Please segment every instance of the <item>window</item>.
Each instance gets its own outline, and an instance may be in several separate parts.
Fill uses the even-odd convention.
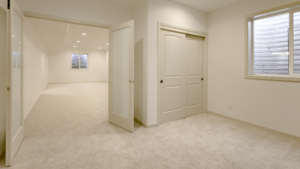
[[[258,79],[277,80],[300,81],[300,7],[300,3],[296,4],[290,6],[292,7],[279,10],[275,11],[270,10],[266,12],[261,12],[260,14],[247,16],[246,22],[247,24],[247,36],[246,40],[247,45],[246,62],[246,78]]]
[[[87,71],[88,67],[88,55],[86,54],[73,54],[71,55],[72,59],[71,57],[72,63],[71,68],[74,69],[86,69]]]

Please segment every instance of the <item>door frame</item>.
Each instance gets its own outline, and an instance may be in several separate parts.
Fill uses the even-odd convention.
[[[204,51],[202,67],[203,77],[202,93],[203,93],[202,99],[202,103],[203,107],[202,106],[203,113],[207,113],[207,102],[208,76],[208,33],[196,30],[194,30],[182,27],[169,24],[160,22],[158,22],[158,38],[157,36],[158,42],[158,52],[157,57],[158,55],[157,62],[158,60],[157,77],[157,86],[158,90],[157,97],[157,117],[158,121],[157,126],[161,125],[162,123],[161,110],[162,112],[161,97],[161,90],[160,85],[161,87],[160,81],[162,77],[161,76],[161,66],[160,57],[162,57],[161,51],[162,51],[161,47],[162,49],[161,35],[163,30],[171,31],[176,32],[192,35],[202,37],[204,38]]]

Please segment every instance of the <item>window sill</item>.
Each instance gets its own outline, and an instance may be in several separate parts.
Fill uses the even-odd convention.
[[[89,71],[89,69],[71,69],[71,71]]]
[[[278,81],[295,82],[300,82],[300,75],[298,76],[282,75],[246,75],[245,77],[246,79],[263,80]]]

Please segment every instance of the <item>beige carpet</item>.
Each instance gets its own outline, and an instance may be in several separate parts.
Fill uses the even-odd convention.
[[[186,119],[165,124],[155,128],[147,129],[135,123],[135,133],[130,133],[107,122],[107,87],[107,83],[81,83],[77,84],[49,85],[33,109],[26,121],[26,136],[14,160],[12,169],[139,169],[190,169],[194,168],[205,169],[300,169],[300,141],[276,133],[251,126],[232,120],[211,114],[200,114]]]

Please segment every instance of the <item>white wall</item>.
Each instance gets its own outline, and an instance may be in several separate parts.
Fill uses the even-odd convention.
[[[106,0],[60,0],[62,1],[52,0],[45,1],[37,0],[17,0],[17,2],[23,11],[41,14],[59,17],[75,20],[98,23],[106,25],[115,25],[132,19],[132,14],[130,6]]]
[[[183,27],[200,31],[207,32],[208,30],[207,14],[198,10],[188,7],[172,1],[166,0],[149,0],[148,30],[147,53],[147,58],[146,62],[147,64],[146,68],[147,80],[147,124],[149,125],[157,123],[157,85],[158,81],[157,76],[157,41],[157,30],[158,22],[161,22]]]
[[[258,80],[247,80],[244,78],[245,36],[244,17],[246,15],[291,3],[297,0],[246,0],[214,12],[209,14],[209,33],[208,44],[209,48],[208,53],[209,64],[208,79],[208,110],[217,113],[263,126],[288,133],[298,136],[300,136],[300,108],[299,104],[300,98],[300,84],[298,83]],[[233,104],[233,111],[228,110],[228,104]]]
[[[133,7],[133,18],[135,22],[135,61],[134,59],[135,65],[135,84],[134,109],[135,115],[134,113],[135,118],[144,123],[148,122],[147,121],[146,116],[147,118],[146,111],[147,113],[146,106],[146,74],[144,73],[144,69],[146,69],[147,51],[146,52],[147,44],[147,32],[148,14],[149,10],[148,9],[148,1],[146,0],[139,0]]]
[[[65,48],[63,52],[57,53],[49,52],[49,83],[66,83],[87,82],[92,82],[107,81],[108,73],[106,50],[79,49],[73,48]],[[88,60],[89,64],[88,66],[88,70],[71,70],[71,53],[88,53]]]
[[[47,77],[48,53],[42,42],[30,24],[26,17],[23,23],[23,62],[23,80],[22,78],[23,86],[23,112],[26,119],[31,110],[34,105],[42,93],[42,89],[45,89],[48,83]]]
[[[1,59],[0,64],[0,159],[5,147],[5,143],[6,123],[6,13],[0,6],[0,61]]]

